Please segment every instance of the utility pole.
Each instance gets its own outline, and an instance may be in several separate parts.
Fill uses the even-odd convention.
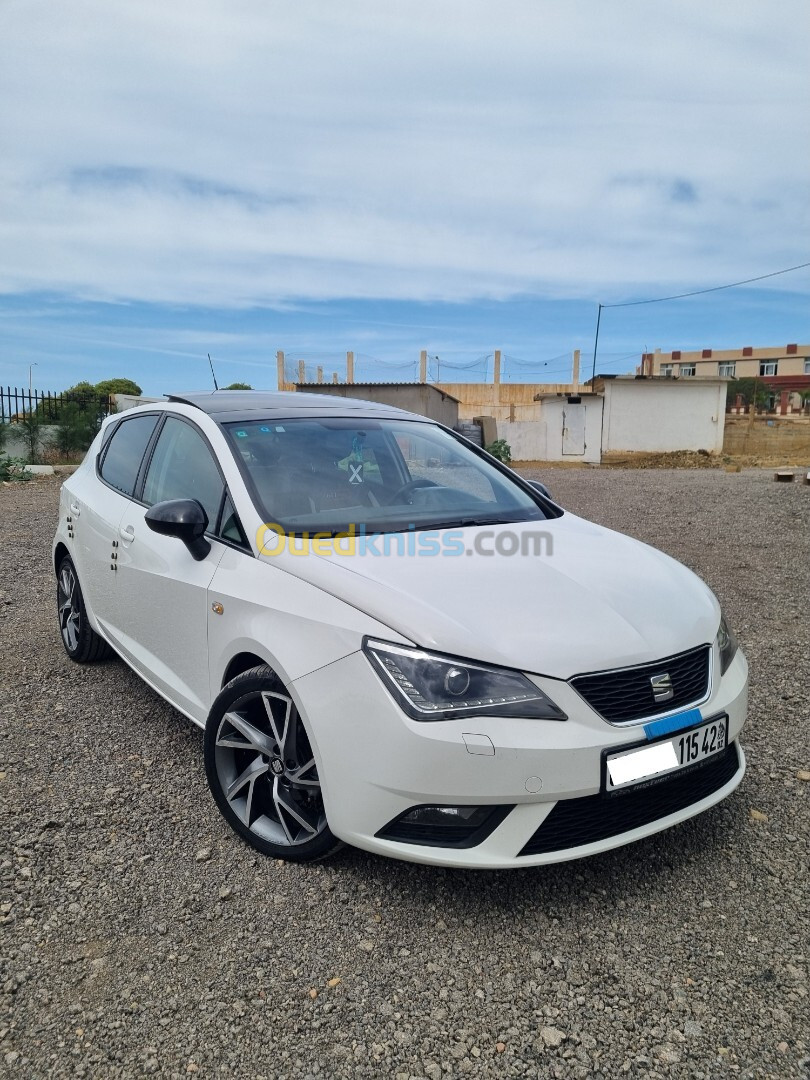
[[[603,308],[603,304],[599,303],[594,345],[592,372],[592,388],[595,378],[596,364],[598,341],[601,317],[601,312]]]

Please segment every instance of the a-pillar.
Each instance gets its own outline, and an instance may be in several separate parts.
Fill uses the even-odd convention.
[[[789,410],[790,391],[786,390],[782,390],[780,393],[780,402],[779,411],[780,415],[786,415]]]

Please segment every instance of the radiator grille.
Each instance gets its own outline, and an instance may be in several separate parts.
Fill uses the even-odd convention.
[[[621,723],[635,720],[687,706],[703,699],[708,691],[710,645],[705,645],[684,653],[642,666],[574,677],[570,683],[590,706],[611,723]],[[674,695],[668,701],[655,702],[651,678],[665,673],[670,675]]]

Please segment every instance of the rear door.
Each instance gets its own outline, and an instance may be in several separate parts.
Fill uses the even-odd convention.
[[[69,495],[68,511],[75,536],[74,557],[83,594],[97,625],[106,636],[110,635],[116,596],[119,522],[131,499],[137,483],[145,452],[158,422],[159,414],[151,413],[125,418],[118,422],[105,442],[92,469],[81,469],[67,484]]]

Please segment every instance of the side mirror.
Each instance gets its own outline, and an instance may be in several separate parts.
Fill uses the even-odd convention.
[[[527,483],[541,494],[553,502],[553,498],[545,485],[538,481],[530,480],[526,480]]]
[[[197,562],[205,559],[212,547],[205,537],[205,533],[208,526],[207,512],[197,500],[189,499],[178,499],[160,502],[152,506],[145,514],[145,522],[151,530],[159,534],[176,537],[184,543],[192,556]]]

